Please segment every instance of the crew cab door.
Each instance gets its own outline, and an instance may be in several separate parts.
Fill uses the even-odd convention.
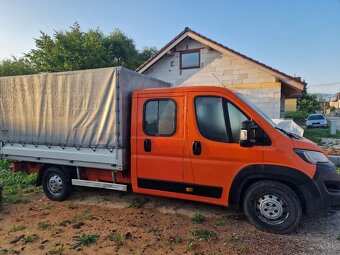
[[[163,183],[174,182],[179,182],[183,181],[183,124],[184,100],[182,95],[178,93],[164,94],[160,97],[155,97],[142,95],[138,99],[138,110],[137,133],[137,179],[138,187],[152,189],[162,189]]]
[[[191,148],[190,153],[191,164],[196,186],[201,186],[206,187],[204,192],[199,195],[213,199],[221,199],[223,203],[227,203],[229,190],[232,180],[239,170],[249,164],[255,164],[262,163],[262,158],[263,148],[255,146],[250,148],[244,148],[239,145],[239,139],[241,123],[249,117],[236,103],[228,99],[222,94],[214,93],[190,92],[188,96],[188,144]]]

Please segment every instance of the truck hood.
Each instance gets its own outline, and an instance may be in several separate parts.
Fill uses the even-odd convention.
[[[303,137],[299,138],[301,139],[296,139],[292,138],[292,143],[293,141],[294,148],[308,150],[318,151],[324,153],[323,151],[317,144],[310,140]]]

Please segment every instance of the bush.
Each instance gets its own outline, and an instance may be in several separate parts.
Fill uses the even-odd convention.
[[[287,111],[285,114],[285,118],[289,118],[294,119],[292,120],[298,124],[304,124],[305,122],[305,120],[308,116],[309,115],[308,112],[304,111]]]

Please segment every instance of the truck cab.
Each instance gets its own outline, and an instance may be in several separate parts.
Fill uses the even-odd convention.
[[[259,228],[267,231],[284,233],[293,230],[298,223],[302,213],[313,214],[340,202],[340,179],[333,165],[318,146],[310,141],[299,136],[277,128],[270,119],[241,95],[224,88],[205,86],[193,87],[167,88],[136,90],[132,97],[131,134],[131,179],[134,192],[206,202],[231,207],[242,208],[249,220]]]

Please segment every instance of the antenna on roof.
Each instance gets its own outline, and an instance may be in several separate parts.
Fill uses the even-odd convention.
[[[221,81],[221,79],[220,81],[214,73],[212,73],[212,74],[216,80],[220,83],[222,87],[225,87]]]

